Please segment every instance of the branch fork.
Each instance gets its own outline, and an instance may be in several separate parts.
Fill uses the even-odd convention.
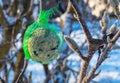
[[[67,39],[65,38],[68,43],[68,39],[70,40],[69,43],[70,43],[70,41],[72,41],[72,43],[67,45],[69,45],[69,47],[72,47],[71,49],[73,49],[74,51],[76,51],[76,52],[80,52],[80,56],[82,58],[82,65],[81,65],[81,69],[80,68],[79,79],[78,80],[77,83],[89,83],[93,79],[100,74],[101,70],[96,73],[95,73],[98,68],[106,58],[108,58],[108,54],[117,40],[120,37],[120,30],[116,33],[116,35],[112,38],[112,42],[111,43],[106,44],[106,41],[104,41],[104,39],[94,39],[94,38],[92,38],[91,33],[89,32],[88,27],[86,25],[84,21],[82,18],[82,16],[77,3],[76,0],[70,0],[71,3],[73,7],[76,14],[76,18],[80,24],[81,24],[83,32],[84,31],[84,33],[87,39],[87,44],[88,44],[88,53],[83,57],[83,56],[78,48],[77,44],[75,43],[75,41],[72,40],[72,39],[70,39],[69,38]],[[92,59],[93,55],[97,50],[100,50],[100,47],[103,46],[105,43],[106,46],[100,55],[100,58],[98,59],[98,61],[95,66],[93,67],[93,69],[87,74],[88,67],[91,59]],[[76,49],[73,49],[74,46],[76,47]],[[84,60],[84,57],[87,58]],[[71,44],[73,44],[71,45]],[[76,50],[77,49],[77,51]],[[73,46],[72,46],[73,45]]]

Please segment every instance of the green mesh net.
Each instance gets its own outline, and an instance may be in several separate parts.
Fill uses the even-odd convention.
[[[60,53],[63,41],[62,35],[60,31],[61,30],[58,30],[56,26],[48,23],[44,21],[45,22],[35,22],[29,26],[25,32],[23,42],[23,47],[25,55],[28,60],[31,59],[35,61],[39,62],[43,64],[47,64],[53,60],[57,58]]]
[[[43,64],[47,64],[51,61],[57,58],[60,53],[63,41],[63,38],[61,33],[60,30],[58,30],[56,26],[52,24],[49,24],[48,21],[49,17],[55,14],[55,12],[58,12],[57,7],[56,9],[55,7],[50,9],[45,11],[46,10],[41,10],[38,18],[37,22],[35,22],[29,26],[28,27],[25,32],[23,40],[23,48],[25,55],[28,60],[31,59],[35,61],[39,62]]]

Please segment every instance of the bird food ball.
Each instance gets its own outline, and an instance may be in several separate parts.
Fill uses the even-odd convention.
[[[38,23],[36,23],[34,24],[29,27],[28,28],[25,33],[24,36],[23,43],[23,47],[25,55],[27,59],[31,59],[35,61],[39,62],[43,64],[47,64],[53,60],[57,58],[60,53],[61,47],[63,42],[62,38],[63,40],[61,32],[58,30],[57,30],[55,26],[43,26],[42,24],[42,26]]]

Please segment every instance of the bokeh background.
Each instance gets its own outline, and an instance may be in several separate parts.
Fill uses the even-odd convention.
[[[0,0],[0,81],[3,83],[14,83],[17,79],[24,66],[25,58],[22,47],[22,41],[24,33],[27,27],[28,26],[32,23],[37,20],[39,12],[41,8],[39,0]],[[63,48],[61,53],[57,59],[46,65],[41,64],[33,61],[31,60],[27,62],[27,66],[23,75],[20,81],[20,83],[76,83],[81,63],[80,57],[70,49],[69,48],[65,42],[64,43]],[[77,0],[79,5],[80,10],[82,14],[82,16],[94,38],[102,38],[102,35],[100,31],[100,26],[99,22],[102,17],[105,10],[109,10],[108,11],[110,15],[110,26],[116,21],[116,17],[113,14],[113,9],[112,7],[107,4],[109,4],[109,0]],[[49,19],[49,22],[54,24],[59,28],[67,35],[74,39],[80,47],[81,52],[84,54],[87,52],[87,46],[85,36],[78,21],[75,19],[73,14],[74,12],[71,6],[69,10],[67,10],[68,2],[68,0],[62,0],[62,5],[61,12],[55,15]],[[104,62],[100,67],[98,70],[102,70],[99,76],[98,76],[91,82],[94,83],[120,83],[120,59],[119,61],[120,55],[120,40],[119,38],[110,54],[108,55],[111,57],[104,61]],[[58,5],[57,0],[42,0],[42,9],[47,10],[45,9],[49,9]],[[98,53],[96,52],[90,63],[89,70],[96,63],[98,55]],[[120,28],[120,22],[118,22],[118,28]]]

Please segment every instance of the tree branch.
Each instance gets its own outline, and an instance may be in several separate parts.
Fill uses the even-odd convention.
[[[87,73],[89,65],[90,59],[91,61],[92,55],[96,52],[94,51],[90,51],[86,54],[87,60],[86,61],[82,61],[81,66],[80,72],[78,77],[80,78],[78,80],[77,83],[82,83],[83,80]]]
[[[76,0],[70,0],[76,13],[77,17],[78,20],[81,25],[86,37],[88,42],[90,42],[92,39],[92,37],[83,19],[82,20],[82,16],[78,6]]]
[[[19,83],[19,82],[21,79],[26,69],[28,62],[28,60],[24,60],[24,64],[22,72],[20,73],[16,81],[15,82],[15,83]]]
[[[92,78],[93,80],[93,76],[96,71],[98,68],[103,62],[107,57],[108,59],[108,54],[114,45],[116,41],[117,41],[120,36],[120,28],[114,37],[113,36],[112,42],[108,43],[108,45],[105,50],[101,53],[100,58],[96,64],[91,71],[87,77],[87,81],[89,82]]]
[[[105,44],[105,41],[102,39],[96,39],[92,38],[92,37],[86,25],[85,24],[84,19],[83,21],[82,16],[81,14],[78,6],[76,1],[74,0],[70,0],[72,4],[74,9],[77,16],[77,18],[82,27],[82,28],[87,39],[89,50],[88,48],[88,52],[85,57],[88,59],[86,60],[82,60],[80,72],[79,76],[78,83],[85,83],[85,82],[89,83],[90,79],[91,80],[99,74],[100,73],[99,71],[96,75],[95,72],[97,69],[101,64],[108,56],[107,56],[110,51],[118,38],[119,38],[120,34],[120,31],[117,32],[117,33],[112,40],[112,42],[108,43],[104,51],[101,53],[99,61],[97,63],[93,68],[89,74],[87,74],[87,72],[89,65],[91,59],[94,53],[98,50],[101,45]]]

